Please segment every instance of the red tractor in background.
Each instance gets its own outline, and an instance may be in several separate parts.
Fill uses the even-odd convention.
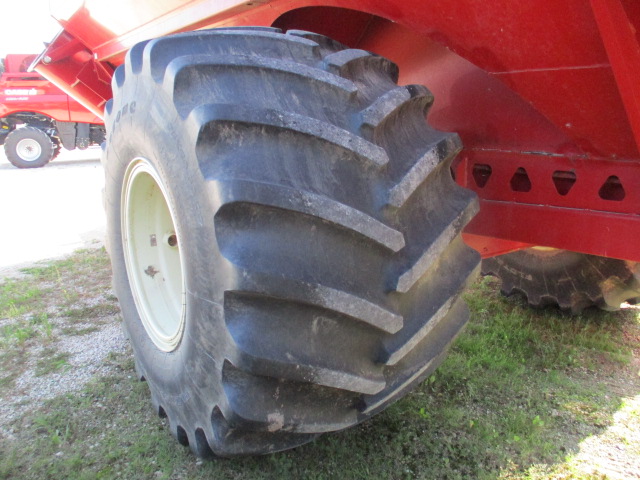
[[[640,254],[640,87],[640,3],[630,0],[509,1],[459,0],[206,0],[150,2],[86,0],[78,11],[52,9],[64,29],[34,63],[35,69],[105,121],[107,134],[104,156],[108,241],[116,289],[140,377],[148,381],[155,410],[169,419],[173,435],[200,456],[263,453],[290,448],[368,418],[402,396],[434,370],[466,322],[468,313],[460,294],[478,271],[481,253],[484,271],[501,277],[504,292],[522,291],[533,305],[553,303],[573,312],[592,306],[610,309],[640,297],[637,277]]]
[[[10,54],[4,59],[0,79],[0,145],[4,144],[5,154],[8,160],[17,168],[35,168],[44,166],[58,155],[61,147],[71,150],[76,148],[85,149],[91,145],[100,144],[104,139],[104,127],[102,120],[37,73],[28,71],[30,65],[37,55],[19,54]]]

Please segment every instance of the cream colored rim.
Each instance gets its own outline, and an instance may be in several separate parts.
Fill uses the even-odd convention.
[[[179,344],[184,331],[186,291],[184,277],[184,266],[179,244],[180,236],[174,220],[174,212],[165,187],[156,169],[146,158],[135,158],[125,172],[122,194],[122,229],[125,263],[130,285],[137,309],[145,329],[150,338],[159,349],[166,352],[173,351]]]
[[[30,138],[26,138],[19,141],[16,146],[16,153],[23,161],[30,162],[36,161],[41,155],[42,149],[39,143],[35,140]]]

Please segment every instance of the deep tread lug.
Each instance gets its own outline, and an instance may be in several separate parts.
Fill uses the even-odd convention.
[[[231,361],[237,367],[255,375],[269,376],[302,382],[312,383],[359,393],[375,393],[384,388],[385,382],[380,367],[373,362],[373,353],[376,347],[375,336],[356,325],[342,321],[335,313],[294,302],[284,302],[280,299],[234,292],[226,292],[225,297],[226,324],[237,348],[236,357]]]
[[[224,203],[237,202],[244,202],[265,205],[313,216],[356,232],[370,240],[386,248],[395,253],[404,248],[405,242],[403,234],[372,217],[352,207],[313,193],[298,190],[284,186],[237,179],[218,179],[210,182],[210,186]]]
[[[341,50],[347,48],[346,46],[334,40],[329,37],[311,32],[300,30],[293,29],[287,31],[286,34],[290,36],[298,37],[315,42],[318,45],[330,51],[336,51]]]
[[[441,163],[447,159],[453,158],[462,148],[459,136],[452,134],[447,136],[438,143],[436,147],[430,150],[420,157],[413,167],[403,176],[401,180],[390,189],[388,200],[388,204],[397,208],[401,208],[410,197]]]
[[[254,109],[241,106],[219,105],[206,105],[195,109],[190,116],[190,123],[199,131],[205,126],[215,123],[228,122],[235,122],[253,125],[257,125],[285,130],[322,140],[328,144],[334,145],[354,154],[353,157],[359,159],[371,168],[379,168],[384,166],[389,162],[385,151],[379,147],[358,137],[343,129],[309,117],[264,109]]]
[[[319,308],[326,309],[351,318],[355,321],[389,334],[393,334],[402,329],[403,323],[402,316],[368,300],[349,293],[318,284],[279,278],[268,275],[242,270],[239,275],[240,279],[236,292],[241,292],[258,294],[282,300],[304,303]]]
[[[449,246],[461,233],[466,224],[478,210],[478,206],[476,202],[470,202],[465,209],[458,213],[456,217],[449,222],[449,224],[408,269],[399,276],[395,286],[395,290],[402,293],[407,293],[415,284],[420,279],[431,269]]]

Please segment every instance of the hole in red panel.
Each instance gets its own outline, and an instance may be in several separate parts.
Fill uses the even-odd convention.
[[[563,196],[567,194],[572,188],[576,181],[576,173],[569,171],[554,171],[552,177],[555,187],[558,193]]]
[[[610,176],[605,182],[602,186],[599,191],[599,197],[605,200],[622,201],[625,197],[625,191],[623,186],[620,180],[617,176]]]
[[[513,191],[522,192],[528,192],[531,190],[532,186],[531,182],[525,169],[521,167],[516,170],[510,182],[511,188]]]
[[[474,164],[472,172],[473,177],[476,184],[479,188],[483,188],[487,183],[492,173],[492,169],[490,165],[482,164]]]

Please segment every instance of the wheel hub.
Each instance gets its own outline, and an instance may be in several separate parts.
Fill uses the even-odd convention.
[[[174,211],[165,187],[156,169],[147,159],[137,158],[130,164],[125,173],[122,194],[122,231],[125,261],[129,281],[139,315],[149,337],[160,350],[168,352],[174,350],[179,344],[184,331],[186,291],[183,272],[183,261],[180,253],[179,236],[174,219]]]
[[[37,160],[41,156],[42,150],[41,146],[37,141],[33,139],[27,138],[19,141],[16,146],[16,152],[20,158],[24,161],[31,162]]]

